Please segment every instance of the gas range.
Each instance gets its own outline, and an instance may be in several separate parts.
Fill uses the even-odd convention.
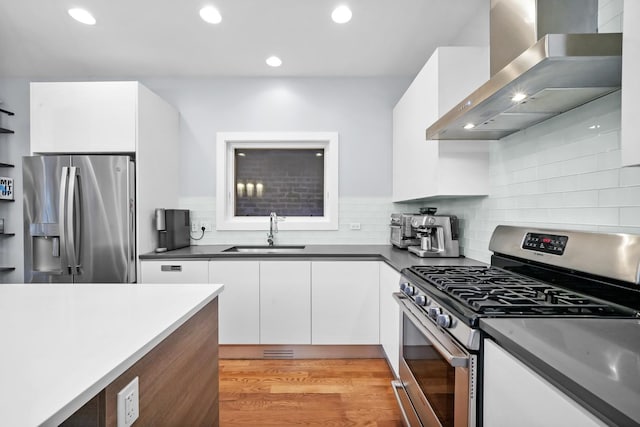
[[[393,294],[401,311],[400,333],[401,337],[399,379],[392,384],[409,425],[475,426],[482,417],[482,391],[478,380],[483,362],[481,319],[500,318],[546,319],[553,318],[598,319],[603,321],[640,318],[640,235],[591,233],[575,231],[535,229],[498,225],[492,236],[489,248],[493,253],[490,266],[414,266],[401,270],[400,292]],[[447,387],[433,387],[435,383]]]
[[[469,350],[477,350],[479,319],[485,317],[587,317],[610,318],[640,318],[640,236],[601,234],[571,231],[557,231],[498,226],[491,240],[490,249],[494,252],[491,266],[415,266],[403,269],[401,273],[400,289],[403,297],[412,302],[416,311],[453,335]],[[619,271],[611,271],[611,265],[616,265]]]

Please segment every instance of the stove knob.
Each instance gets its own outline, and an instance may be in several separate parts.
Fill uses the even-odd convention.
[[[408,285],[408,283],[406,282],[402,282],[404,283],[400,283],[400,290],[402,291],[406,290],[405,289]]]
[[[447,328],[451,327],[451,318],[449,315],[445,314],[439,314],[437,317],[436,321],[439,326],[443,328]]]
[[[404,291],[406,295],[411,296],[415,296],[418,292],[418,290],[413,286],[407,286]]]
[[[430,307],[428,310],[428,316],[435,320],[441,313],[441,308],[439,307]]]
[[[426,306],[428,302],[428,301],[427,297],[423,295],[420,295],[415,298],[416,305],[417,304],[421,306]]]

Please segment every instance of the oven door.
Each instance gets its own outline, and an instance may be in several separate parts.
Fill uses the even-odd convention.
[[[465,351],[446,331],[439,327],[407,297],[397,292],[394,296],[401,308],[400,339],[400,379],[394,383],[394,390],[405,419],[405,424],[410,426],[459,427],[476,426],[476,400],[475,396],[476,356]]]

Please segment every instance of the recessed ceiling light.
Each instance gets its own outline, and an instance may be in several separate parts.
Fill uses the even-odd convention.
[[[270,56],[270,57],[266,59],[267,66],[268,65],[272,67],[278,67],[282,65],[282,61],[279,57],[275,56]]]
[[[467,130],[474,128],[476,126],[472,123],[468,123],[466,124],[465,124],[463,128]]]
[[[510,99],[514,102],[519,102],[525,99],[528,96],[524,93],[520,92],[515,94],[514,94],[512,98]]]
[[[77,8],[73,8],[68,10],[69,15],[76,20],[82,23],[89,25],[95,25],[96,21],[94,17],[87,11],[83,9]]]
[[[208,6],[201,8],[199,13],[202,19],[206,22],[212,24],[219,24],[222,20],[220,12],[215,8],[211,6]]]
[[[346,23],[350,21],[352,17],[352,11],[346,6],[342,5],[334,9],[331,15],[334,22],[341,24]]]

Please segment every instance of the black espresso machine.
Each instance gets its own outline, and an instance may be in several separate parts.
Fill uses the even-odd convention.
[[[164,252],[185,247],[190,246],[190,217],[189,210],[157,208],[155,212],[156,228],[158,232],[158,246],[155,251],[158,252]]]

